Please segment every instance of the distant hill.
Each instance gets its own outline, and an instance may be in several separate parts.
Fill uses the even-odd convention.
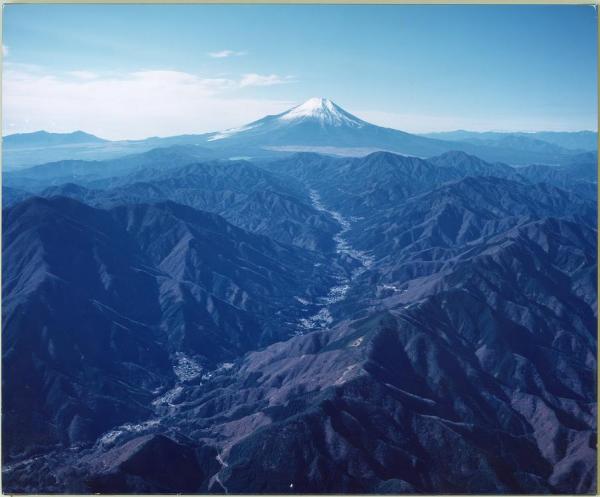
[[[506,146],[512,142],[513,147],[517,142],[528,149],[544,147],[552,151],[551,147],[575,151],[596,151],[598,147],[598,132],[590,131],[564,132],[553,132],[545,131],[525,133],[526,132],[474,132],[461,130],[446,132],[438,132],[423,134],[420,136],[436,139],[466,142],[477,144],[485,144],[493,146]]]
[[[573,133],[542,132],[538,133],[476,133],[464,131],[418,135],[369,123],[348,112],[330,100],[323,98],[313,98],[282,113],[268,116],[239,127],[205,134],[190,134],[167,137],[152,137],[142,140],[107,141],[81,131],[65,134],[38,132],[4,137],[3,162],[5,170],[64,160],[94,160],[111,159],[152,149],[181,145],[208,147],[218,158],[262,158],[286,155],[297,152],[314,152],[340,156],[364,156],[377,151],[387,151],[416,157],[425,158],[451,151],[463,151],[489,161],[499,161],[514,165],[523,165],[533,163],[554,165],[568,163],[572,154],[597,150],[596,133],[588,131]]]
[[[36,131],[38,132],[14,134],[3,137],[3,147],[7,149],[16,148],[27,148],[50,147],[70,145],[91,144],[105,143],[108,141],[94,135],[81,131],[77,131],[70,133],[51,133],[44,131]]]

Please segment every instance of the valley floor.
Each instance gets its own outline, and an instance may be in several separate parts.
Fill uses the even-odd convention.
[[[78,185],[56,184],[11,204],[3,209],[3,492],[20,493],[591,493],[596,489],[596,200],[579,180],[553,174],[538,182],[537,169],[523,172],[456,152],[425,160],[385,153],[344,160],[307,153],[271,162],[184,163],[167,170],[136,170],[129,176],[91,180]]]

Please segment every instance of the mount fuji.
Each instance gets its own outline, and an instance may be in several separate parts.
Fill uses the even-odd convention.
[[[452,143],[418,136],[404,132],[371,124],[351,114],[327,98],[310,98],[309,100],[280,114],[267,116],[243,126],[211,134],[207,137],[207,143],[215,147],[256,147],[269,150],[284,151],[311,151],[331,152],[343,155],[362,155],[377,150],[388,150],[410,155],[429,156],[452,149]]]
[[[4,140],[3,159],[5,169],[21,168],[51,161],[70,159],[85,160],[106,160],[130,154],[139,154],[153,149],[177,146],[191,146],[215,158],[263,158],[298,152],[314,152],[342,156],[365,156],[376,151],[386,151],[408,156],[426,158],[452,151],[462,151],[488,161],[519,165],[535,163],[553,165],[570,163],[574,154],[582,152],[526,137],[504,141],[501,146],[495,141],[449,139],[455,135],[426,136],[413,134],[372,124],[350,113],[327,98],[311,98],[305,102],[277,115],[269,115],[243,126],[216,132],[150,138],[132,141],[87,140],[84,144],[81,137],[95,137],[81,132],[65,135],[46,133],[33,133],[6,136]],[[41,134],[45,145],[40,146]],[[65,136],[70,140],[66,147]]]
[[[450,151],[464,151],[490,161],[500,161],[515,164],[532,162],[551,163],[561,163],[574,152],[558,147],[546,150],[532,150],[519,144],[500,147],[487,144],[439,139],[410,133],[369,123],[348,112],[329,99],[317,97],[309,100],[280,114],[267,116],[243,126],[205,135],[207,147],[218,149],[227,148],[237,152],[253,156],[263,155],[267,152],[314,152],[346,156],[363,156],[376,151],[388,151],[404,155],[426,158]]]

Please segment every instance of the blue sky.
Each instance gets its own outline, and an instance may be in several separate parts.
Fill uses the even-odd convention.
[[[3,134],[38,130],[67,131],[82,129],[109,138],[140,138],[145,136],[203,132],[241,125],[266,114],[280,112],[313,96],[326,96],[357,116],[375,123],[414,132],[460,129],[485,130],[564,130],[597,129],[596,10],[590,6],[446,6],[219,5],[8,5],[4,6]]]

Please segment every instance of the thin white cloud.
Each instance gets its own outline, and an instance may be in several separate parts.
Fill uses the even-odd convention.
[[[84,71],[73,71],[69,74],[52,74],[34,66],[5,64],[3,79],[3,119],[5,127],[12,132],[29,132],[41,129],[58,132],[70,131],[79,129],[111,139],[137,138],[215,131],[242,125],[266,115],[279,113],[292,106],[292,102],[241,97],[238,93],[243,79],[209,78],[185,72],[165,70],[138,71],[116,76],[80,74]]]
[[[3,44],[2,47],[2,51],[3,57],[7,57],[9,54],[9,50],[7,46]]]
[[[213,58],[224,58],[236,56],[242,56],[246,54],[246,52],[242,51],[224,50],[220,50],[222,51],[210,52],[208,55]]]
[[[243,75],[239,83],[239,87],[264,86],[270,86],[288,83],[292,82],[293,78],[290,76],[285,76],[283,77],[275,74],[267,75],[262,75],[254,73],[250,73]]]
[[[78,71],[72,71],[68,72],[68,74],[76,78],[84,80],[89,80],[94,79],[98,77],[98,74],[95,73],[90,71],[80,70]]]

